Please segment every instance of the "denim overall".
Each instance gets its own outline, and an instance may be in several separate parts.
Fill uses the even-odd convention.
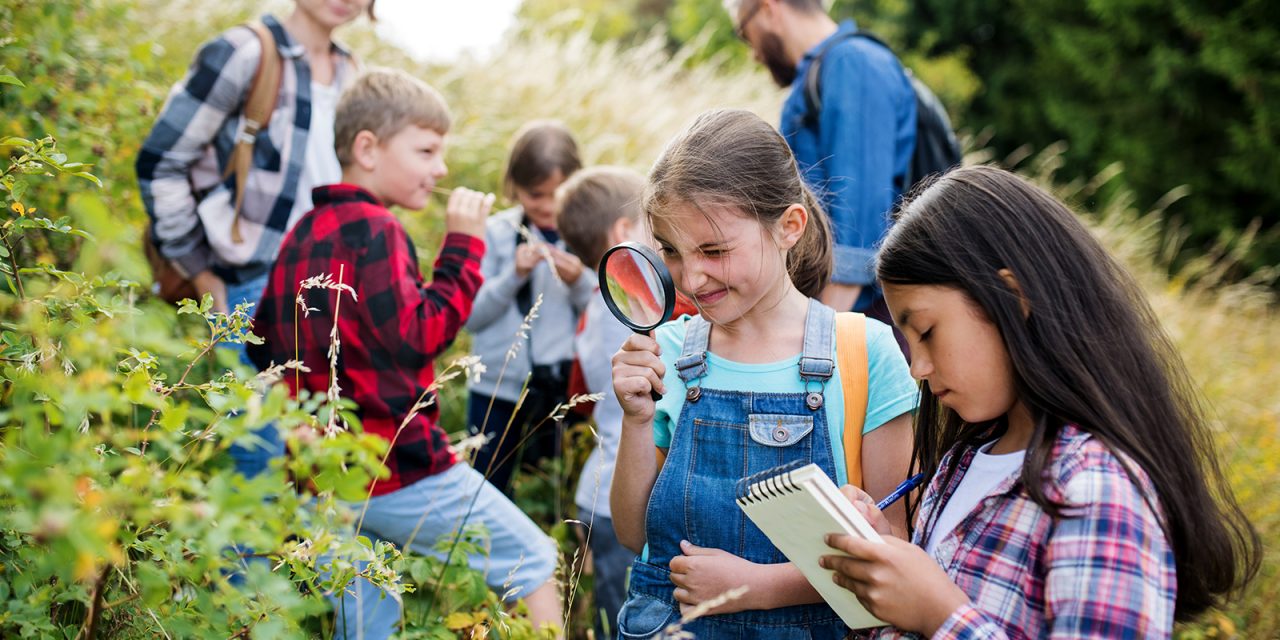
[[[832,479],[836,476],[823,401],[823,390],[834,371],[832,340],[835,314],[830,308],[810,300],[798,373],[805,382],[806,393],[771,393],[764,391],[709,389],[698,384],[707,371],[706,349],[711,325],[699,316],[690,319],[677,369],[686,386],[686,397],[667,457],[653,487],[647,509],[648,560],[638,558],[633,564],[627,601],[619,612],[618,628],[623,638],[655,638],[681,618],[669,576],[669,564],[683,539],[702,547],[721,549],[756,563],[782,563],[788,561],[735,504],[735,485],[740,478],[786,463],[817,463]],[[841,639],[849,631],[829,606],[816,604],[703,617],[683,626],[700,640],[765,638],[776,639]]]

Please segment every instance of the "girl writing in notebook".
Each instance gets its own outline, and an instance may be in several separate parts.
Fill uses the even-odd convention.
[[[992,167],[972,167],[949,172],[907,203],[880,250],[877,270],[890,310],[912,349],[911,374],[924,383],[913,458],[932,479],[916,515],[912,544],[887,536],[883,546],[831,535],[829,544],[846,554],[823,557],[839,584],[854,591],[872,613],[898,627],[879,631],[881,638],[912,631],[936,638],[1075,637],[1169,637],[1174,621],[1190,618],[1248,580],[1258,569],[1258,539],[1224,484],[1198,402],[1181,361],[1134,282],[1061,202],[1015,175]],[[851,490],[859,510],[886,533],[888,528],[865,494]]]
[[[624,413],[611,500],[615,529],[620,542],[644,554],[634,563],[627,602],[619,613],[618,628],[628,639],[653,636],[681,618],[681,613],[743,585],[747,593],[724,602],[684,627],[699,638],[841,638],[847,630],[813,588],[734,503],[736,482],[742,477],[789,462],[815,463],[841,484],[851,473],[872,496],[883,497],[907,476],[911,416],[918,393],[888,326],[872,320],[854,326],[867,358],[862,372],[837,367],[836,313],[813,299],[828,281],[832,268],[832,239],[827,217],[801,178],[784,139],[760,118],[746,111],[715,111],[704,114],[669,144],[652,169],[641,204],[678,289],[694,300],[700,315],[680,318],[658,329],[653,337],[634,334],[613,359],[613,383]],[[869,384],[845,394],[844,383],[865,375]],[[846,429],[846,406],[855,406],[853,430]],[[905,524],[905,510],[888,514]],[[665,394],[656,403],[650,392]]]

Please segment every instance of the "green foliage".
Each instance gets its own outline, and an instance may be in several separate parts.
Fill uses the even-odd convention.
[[[360,576],[395,592],[406,588],[389,563],[405,561],[391,545],[353,539],[351,513],[337,501],[365,500],[368,482],[381,471],[386,442],[351,430],[334,433],[315,446],[314,430],[333,412],[350,410],[343,403],[332,407],[321,397],[289,398],[285,387],[270,383],[289,373],[290,364],[250,376],[223,345],[256,342],[245,308],[228,315],[211,313],[212,298],[183,302],[176,314],[140,295],[138,284],[111,271],[93,277],[74,269],[78,254],[95,240],[69,216],[45,217],[50,203],[72,203],[76,180],[98,188],[102,184],[87,164],[71,161],[51,136],[31,140],[13,135],[0,141],[7,154],[0,181],[5,213],[0,228],[0,269],[6,279],[0,297],[0,504],[6,516],[0,531],[0,636],[59,636],[296,637],[326,626],[324,596]],[[228,446],[256,442],[254,431],[268,423],[289,434],[292,456],[266,473],[248,481],[229,468]],[[464,562],[449,573],[449,580],[485,584]],[[0,86],[28,89],[33,84],[0,77]],[[479,598],[497,612],[496,595]],[[512,620],[507,626],[520,631],[529,624]],[[534,637],[529,629],[505,637]],[[307,478],[296,489],[288,478]]]
[[[959,55],[983,84],[964,117],[973,130],[991,128],[993,148],[1000,154],[1067,141],[1064,170],[1073,175],[1091,175],[1116,162],[1123,163],[1125,180],[1141,203],[1158,203],[1173,187],[1188,185],[1187,196],[1167,209],[1171,219],[1181,219],[1191,235],[1190,253],[1199,253],[1216,241],[1234,238],[1254,220],[1264,229],[1254,241],[1244,266],[1251,270],[1280,260],[1280,131],[1280,49],[1277,4],[1264,2],[1223,3],[1120,1],[1008,3],[979,0],[912,0],[903,17],[911,42],[932,54]]]
[[[292,399],[247,374],[218,343],[243,339],[244,315],[209,315],[207,303],[188,305],[182,315],[148,298],[137,239],[144,217],[134,188],[133,157],[169,87],[183,72],[197,44],[251,14],[257,2],[181,0],[16,0],[0,7],[0,110],[0,138],[18,137],[0,148],[2,223],[0,305],[0,511],[0,637],[71,637],[96,618],[94,635],[116,637],[324,636],[331,627],[320,594],[362,572],[382,582],[399,577],[407,605],[405,637],[531,636],[518,608],[506,611],[460,560],[484,535],[470,532],[447,561],[399,554],[388,546],[351,541],[352,516],[335,498],[360,499],[366,479],[381,470],[382,444],[354,432],[316,441],[296,437],[289,461],[248,483],[229,471],[226,449],[268,421],[287,429],[324,422],[330,410],[323,398]],[[596,20],[596,35],[526,26],[491,60],[464,59],[446,67],[420,67],[358,27],[342,33],[366,61],[405,67],[440,87],[454,109],[449,183],[496,190],[511,134],[528,118],[562,117],[577,134],[587,164],[612,163],[645,170],[667,139],[696,113],[715,106],[742,106],[774,120],[781,96],[733,38],[718,2],[707,0],[636,0],[630,19]],[[1103,239],[1136,269],[1215,409],[1228,477],[1270,549],[1280,537],[1280,503],[1270,490],[1280,479],[1280,405],[1270,386],[1280,373],[1274,299],[1252,286],[1223,284],[1242,251],[1233,245],[1189,262],[1169,279],[1156,217],[1134,215],[1134,201],[1111,170],[1085,180],[1052,148],[1016,166],[1097,217]],[[888,38],[970,129],[985,126],[961,109],[991,87],[987,76],[967,73],[974,49],[937,46],[939,36],[908,29],[907,19],[938,21],[907,0],[839,1],[835,9]],[[572,514],[572,486],[589,442],[588,430],[568,429],[565,460],[521,479],[518,500],[540,517],[573,561],[559,575],[566,592],[574,594],[569,636],[584,639],[590,620],[590,577],[581,575],[582,551],[564,519]],[[1258,582],[1200,624],[1179,629],[1184,638],[1274,637],[1280,627],[1274,603],[1280,596],[1280,564],[1271,552]],[[432,261],[442,231],[439,202],[422,212],[404,212],[426,265]],[[454,383],[439,390],[443,420],[456,433],[464,428],[465,388]],[[973,12],[963,3],[942,16],[960,21]],[[666,16],[672,35],[646,36]],[[240,558],[237,540],[266,559]],[[246,586],[232,587],[227,576],[239,567]],[[445,361],[468,350],[465,335]],[[322,550],[336,554],[323,575]]]
[[[196,321],[158,331],[165,315],[153,304],[139,305],[137,284],[112,273],[93,276],[59,267],[50,247],[57,245],[77,252],[93,239],[67,219],[40,217],[47,184],[31,180],[60,173],[97,185],[86,165],[69,161],[52,139],[7,139],[9,155],[0,186],[6,205],[0,232],[7,284],[0,301],[0,508],[7,515],[0,529],[0,590],[7,607],[0,617],[0,636],[176,635],[182,637],[226,637],[238,634],[299,635],[305,620],[327,610],[321,594],[351,580],[354,569],[321,576],[316,551],[373,561],[363,572],[376,578],[394,549],[361,547],[338,533],[348,526],[306,506],[362,489],[380,462],[382,443],[356,433],[337,434],[324,448],[301,449],[288,462],[292,471],[312,471],[311,492],[290,492],[282,467],[248,482],[228,468],[225,451],[232,442],[250,443],[254,429],[271,421],[287,431],[314,423],[319,401],[287,399],[284,387],[265,387],[284,370],[246,377],[220,345],[256,341],[243,308],[230,315],[210,313],[211,299],[185,302],[177,313]],[[244,587],[232,587],[229,576],[243,573]],[[64,178],[56,186],[74,189]]]
[[[634,1],[598,0],[525,0],[519,7],[517,19],[526,24],[537,25],[539,29],[563,36],[586,30],[590,32],[593,39],[600,42],[625,38],[634,38],[645,26],[638,18]]]
[[[486,556],[488,532],[481,525],[468,525],[456,539],[448,537],[438,541],[437,549],[445,558],[414,556],[404,558],[395,568],[415,587],[405,598],[406,632],[398,637],[411,639],[451,640],[456,637],[471,638],[485,637],[542,639],[551,640],[555,637],[553,629],[535,631],[526,616],[527,611],[522,604],[513,611],[507,611],[498,594],[488,588],[482,574],[469,568],[467,556]]]

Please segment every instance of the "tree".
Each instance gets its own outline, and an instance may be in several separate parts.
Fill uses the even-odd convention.
[[[1067,175],[1091,176],[1116,162],[1122,163],[1125,179],[1145,207],[1159,202],[1172,188],[1187,184],[1189,195],[1169,208],[1168,214],[1184,221],[1192,239],[1188,249],[1199,254],[1207,244],[1234,238],[1254,220],[1263,228],[1247,263],[1253,268],[1276,263],[1280,256],[1280,145],[1280,4],[1243,0],[1227,3],[1133,0],[1049,0],[1011,3],[982,0],[910,0],[911,9],[903,14],[908,42],[932,55],[961,54],[982,84],[964,118],[972,129],[991,128],[993,148],[1005,154],[1025,145],[1039,149],[1062,139],[1069,147],[1065,157]]]

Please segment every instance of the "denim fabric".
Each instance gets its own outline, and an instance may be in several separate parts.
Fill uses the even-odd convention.
[[[778,393],[701,388],[693,375],[686,379],[686,386],[699,389],[684,406],[665,462],[654,485],[648,505],[646,525],[648,556],[633,563],[627,600],[619,614],[619,630],[622,638],[651,638],[680,619],[668,568],[683,539],[702,547],[719,548],[756,563],[781,563],[787,560],[736,505],[735,485],[742,477],[788,463],[816,463],[832,478],[836,473],[824,408],[810,409],[804,393]],[[843,638],[848,630],[829,606],[818,604],[709,616],[692,621],[683,628],[703,640],[770,638]],[[810,314],[806,326],[805,350],[801,363],[818,358],[829,359],[830,345],[820,352],[821,335],[830,336],[835,315],[827,311]],[[706,350],[708,334],[704,327],[690,327],[681,359],[692,373],[706,372],[697,356]],[[706,323],[700,317],[690,322]]]
[[[268,424],[254,432],[255,442],[232,444],[229,450],[236,470],[247,478],[252,478],[266,471],[273,459],[284,455],[284,444],[274,424]],[[266,286],[267,273],[243,283],[226,285],[228,310],[234,310],[238,304],[251,303],[255,306],[248,309],[248,313],[252,316]],[[249,366],[253,366],[245,354],[244,344],[227,344],[224,348],[237,354],[240,361]]]
[[[526,464],[538,466],[543,459],[555,457],[560,445],[556,426],[552,420],[545,420],[553,408],[532,398],[532,392],[517,411],[516,403],[472,391],[468,396],[468,427],[477,433],[484,432],[490,440],[476,451],[472,466],[485,475],[489,482],[509,497],[514,497],[512,480],[519,469]],[[529,436],[528,431],[541,423],[538,432]]]
[[[489,533],[489,554],[467,556],[470,566],[485,573],[486,583],[511,603],[530,594],[552,578],[557,559],[555,543],[522,512],[469,465],[460,462],[444,472],[424,479],[396,491],[370,498],[360,533],[369,537],[388,541],[417,553],[444,559],[445,553],[435,546],[438,540],[451,538],[465,524],[483,524]],[[346,593],[330,597],[337,620],[336,638],[380,639],[389,637],[399,625],[401,607],[399,601],[384,594],[370,584],[357,581]],[[351,511],[359,513],[361,504],[350,504]]]
[[[796,67],[797,75],[782,109],[779,129],[794,153],[798,167],[807,184],[815,190],[829,216],[833,235],[834,283],[868,285],[875,283],[874,260],[876,247],[890,225],[890,209],[902,191],[901,181],[908,170],[915,147],[917,113],[914,88],[893,52],[867,38],[847,38],[831,46],[820,65],[822,109],[816,120],[808,117],[810,109],[805,96],[806,78],[817,51],[829,43],[825,40],[806,52]],[[853,21],[844,21],[828,39],[841,39],[858,28]]]

